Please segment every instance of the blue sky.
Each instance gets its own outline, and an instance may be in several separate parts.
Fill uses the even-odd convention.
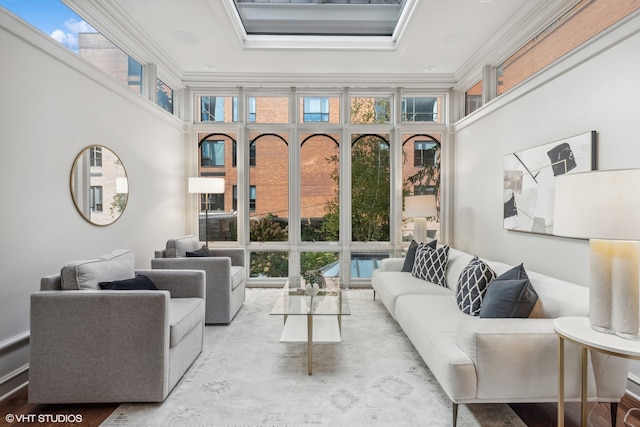
[[[77,34],[80,32],[97,32],[95,30],[59,0],[0,0],[0,5],[31,24],[46,34],[49,35],[73,51],[77,51]]]

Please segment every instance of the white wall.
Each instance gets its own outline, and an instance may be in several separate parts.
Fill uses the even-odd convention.
[[[555,66],[532,82],[517,89],[517,95],[496,100],[486,107],[489,111],[461,121],[456,125],[454,140],[454,246],[480,256],[513,264],[523,262],[526,268],[584,285],[588,284],[588,241],[505,231],[502,224],[503,207],[502,202],[503,169],[502,164],[504,155],[592,130],[598,131],[598,170],[640,168],[640,54],[640,15],[636,14],[634,18],[566,61]],[[640,372],[635,364],[632,371]]]
[[[28,363],[27,340],[23,339],[10,346],[5,345],[29,329],[29,295],[39,290],[40,277],[58,272],[64,263],[72,260],[95,257],[119,248],[132,249],[135,253],[137,267],[148,268],[155,249],[162,248],[167,238],[184,234],[186,186],[183,124],[158,108],[100,73],[93,72],[97,82],[75,68],[92,71],[92,67],[45,36],[35,33],[4,14],[0,13],[0,139],[0,237],[0,345],[0,398],[3,394],[2,384]],[[130,186],[129,202],[121,218],[112,226],[100,227],[89,224],[76,211],[69,190],[70,170],[76,154],[84,147],[95,144],[105,145],[119,155],[128,173]],[[43,46],[76,66],[71,66],[31,44]]]

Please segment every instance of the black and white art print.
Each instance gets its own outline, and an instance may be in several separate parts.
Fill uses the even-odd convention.
[[[543,234],[553,234],[553,220],[555,189],[555,177],[564,174],[586,172],[596,169],[596,131],[592,131],[519,152],[506,154],[504,158],[504,184],[503,199],[504,211],[504,229]]]

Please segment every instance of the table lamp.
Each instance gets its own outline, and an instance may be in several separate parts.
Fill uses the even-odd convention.
[[[590,239],[589,317],[592,328],[599,331],[612,333],[627,338],[638,338],[640,319],[639,281],[640,269],[640,169],[625,170],[596,171],[584,173],[566,174],[556,177],[553,233],[560,236]]]
[[[419,243],[427,241],[427,217],[433,217],[437,215],[436,200],[435,195],[416,195],[404,197],[405,207],[404,216],[407,218],[414,218],[414,240]]]
[[[225,182],[224,178],[200,177],[190,177],[188,180],[188,189],[189,193],[205,194],[205,245],[208,247],[209,228],[208,215],[209,206],[208,199],[209,194],[223,194],[225,190]]]

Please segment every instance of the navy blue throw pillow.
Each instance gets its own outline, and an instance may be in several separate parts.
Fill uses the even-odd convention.
[[[122,280],[109,282],[100,282],[99,285],[101,289],[106,290],[159,290],[156,286],[147,276],[143,275],[139,275],[134,278]]]
[[[413,240],[408,248],[406,256],[404,262],[403,267],[401,271],[404,272],[412,272],[413,266],[415,261],[415,257],[416,251],[419,245],[415,240]],[[433,249],[436,249],[437,244],[437,240],[432,240],[426,244]]]
[[[490,281],[487,287],[479,314],[480,318],[528,318],[538,299],[538,296],[531,284],[522,263]]]
[[[205,246],[202,246],[201,248],[195,251],[187,251],[186,254],[187,257],[211,257],[213,256],[209,249]]]

